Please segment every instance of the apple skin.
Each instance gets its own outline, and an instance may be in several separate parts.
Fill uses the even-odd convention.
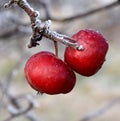
[[[95,74],[102,66],[105,60],[105,57],[108,50],[108,44],[103,36],[103,35],[98,32],[94,30],[85,29],[87,30],[82,30],[73,35],[72,38],[77,41],[78,45],[83,45],[83,48],[85,48],[81,51],[79,51],[71,47],[66,47],[65,53],[64,55],[64,59],[67,64],[76,72],[84,76],[91,76]]]
[[[39,92],[53,95],[54,94],[58,94],[62,93],[64,94],[70,92],[73,88],[75,84],[76,80],[76,77],[73,71],[69,68],[67,64],[65,63],[55,55],[52,53],[45,51],[41,51],[43,52],[39,52],[30,57],[26,63],[24,70],[24,73],[26,78],[28,82],[31,86],[34,89]]]

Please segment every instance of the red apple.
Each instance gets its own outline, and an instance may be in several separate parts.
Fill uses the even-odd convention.
[[[79,51],[71,47],[67,47],[65,51],[64,58],[65,58],[65,62],[76,72],[84,76],[90,76],[96,73],[102,66],[105,60],[105,57],[108,50],[108,44],[102,34],[93,30],[82,30],[80,31],[72,36],[72,37],[78,44],[79,45],[83,45],[83,48],[85,48],[81,51]]]
[[[74,73],[65,63],[52,53],[43,51],[44,52],[41,52],[37,53],[30,57],[26,63],[24,70],[25,76],[28,82],[31,86],[31,87],[37,91],[42,93],[53,94],[66,93],[70,92],[73,88],[75,84],[76,80],[75,74]]]

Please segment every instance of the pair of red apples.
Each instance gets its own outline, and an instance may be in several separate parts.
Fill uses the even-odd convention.
[[[39,92],[53,95],[54,94],[58,94],[62,93],[65,94],[71,91],[75,85],[76,81],[76,77],[74,72],[76,72],[84,76],[91,76],[95,74],[102,66],[105,60],[105,57],[108,50],[108,44],[102,34],[93,30],[87,30],[89,29],[85,30],[82,30],[72,36],[73,39],[76,40],[78,45],[81,45],[85,48],[81,51],[79,51],[71,47],[66,47],[66,49],[64,55],[64,61],[63,61],[57,57],[57,56],[52,53],[45,51],[40,52],[30,57],[26,63],[24,70],[25,76],[28,82],[31,86],[34,89]]]

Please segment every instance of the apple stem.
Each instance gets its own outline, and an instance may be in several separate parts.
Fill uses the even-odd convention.
[[[54,42],[55,54],[57,57],[58,55],[58,42],[56,41],[52,41]]]
[[[84,49],[83,45],[77,45],[79,44],[75,41],[77,40],[74,40],[71,38],[65,35],[60,34],[54,31],[52,31],[50,30],[51,20],[49,20],[45,21],[45,23],[43,27],[41,24],[42,23],[41,20],[39,18],[39,12],[34,10],[26,0],[10,0],[9,2],[5,4],[5,7],[9,7],[13,5],[14,4],[16,4],[26,12],[30,18],[32,31],[33,31],[32,38],[31,36],[30,43],[28,45],[29,48],[33,47],[37,47],[35,46],[39,45],[38,41],[42,40],[42,37],[50,38],[49,39],[54,41],[55,52],[57,56],[58,54],[58,50],[57,43],[58,41],[64,44],[64,45],[72,47],[76,49],[77,50],[82,51]]]

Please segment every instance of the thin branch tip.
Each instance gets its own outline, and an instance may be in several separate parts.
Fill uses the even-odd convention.
[[[39,12],[35,10],[31,7],[27,1],[28,0],[12,0],[5,4],[6,7],[8,7],[15,3],[20,7],[27,13],[30,18],[32,31],[33,31],[33,34],[30,40],[30,43],[28,44],[28,48],[37,47],[35,46],[39,45],[38,41],[39,41],[44,37],[48,38],[54,42],[54,44],[56,44],[55,41],[58,42],[58,41],[62,43],[67,46],[70,46],[78,50],[83,50],[83,46],[80,45],[80,46],[75,43],[75,41],[71,40],[73,39],[65,35],[60,34],[55,31],[51,31],[50,28],[52,22],[50,21],[52,20],[49,20],[45,21],[44,26],[41,25],[42,21],[41,23],[41,19],[39,19]],[[57,45],[55,45],[56,56],[58,52],[57,53],[58,49],[57,51]]]

